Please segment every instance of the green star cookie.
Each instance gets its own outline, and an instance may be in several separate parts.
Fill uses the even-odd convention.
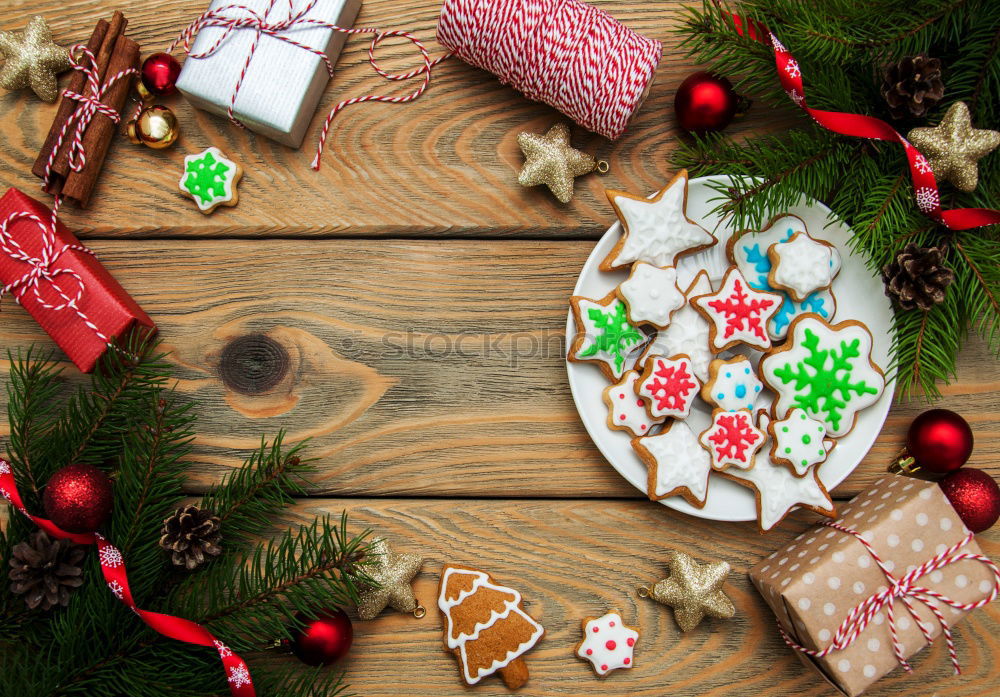
[[[181,192],[195,201],[202,213],[209,214],[219,205],[234,206],[238,203],[238,193],[236,186],[242,175],[242,168],[234,162],[226,158],[220,150],[214,147],[210,147],[201,153],[184,157],[185,169],[179,181],[179,187]]]

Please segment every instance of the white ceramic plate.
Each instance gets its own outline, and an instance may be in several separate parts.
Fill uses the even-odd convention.
[[[872,358],[883,370],[888,366],[891,340],[892,309],[881,282],[866,267],[862,257],[852,252],[848,243],[851,232],[825,205],[803,198],[798,205],[785,212],[798,216],[805,222],[810,235],[836,245],[843,258],[843,266],[832,287],[837,303],[834,322],[856,318],[868,327],[874,338]],[[629,433],[609,429],[602,391],[609,383],[595,364],[567,362],[569,382],[578,412],[591,437],[604,456],[621,475],[645,494],[647,486],[647,468],[631,448]],[[696,178],[689,182],[687,216],[718,236],[719,243],[700,253],[683,257],[678,264],[678,286],[684,290],[699,269],[707,269],[716,288],[729,264],[725,251],[731,228],[710,211],[718,203],[709,200],[719,195],[708,184],[729,181],[726,176]],[[868,452],[882,428],[891,404],[892,390],[890,384],[875,405],[859,413],[854,429],[838,441],[828,460],[819,467],[820,478],[827,489],[831,490],[848,476]],[[731,521],[753,520],[757,517],[753,490],[713,473],[704,509],[697,509],[678,496],[662,500],[663,505],[703,518]],[[621,236],[620,223],[615,223],[598,242],[581,271],[573,294],[594,298],[602,298],[628,276],[626,271],[604,272],[597,268]],[[710,412],[707,405],[698,399],[688,420],[696,434],[709,426]],[[567,346],[571,344],[576,331],[571,310],[567,318]],[[770,406],[771,395],[765,394],[757,406]]]

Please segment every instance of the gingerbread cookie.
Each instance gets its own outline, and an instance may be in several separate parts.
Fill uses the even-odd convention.
[[[786,291],[797,302],[802,302],[813,292],[829,288],[841,267],[841,256],[834,246],[827,242],[814,239],[805,232],[796,232],[789,240],[773,244],[768,250],[768,256],[772,264],[768,279],[770,286]]]
[[[712,234],[686,217],[687,189],[687,171],[682,169],[667,185],[651,198],[640,197],[620,191],[608,190],[607,195],[619,218],[623,229],[622,237],[600,265],[600,270],[609,271],[621,268],[637,261],[643,261],[657,267],[675,266],[678,258],[684,255],[696,252],[714,245],[718,241]]]
[[[687,418],[694,400],[700,389],[700,383],[694,375],[690,359],[683,354],[669,358],[653,355],[645,362],[642,374],[635,386],[635,392],[646,403],[649,414],[652,418],[672,417],[680,419]]]
[[[794,407],[800,407],[811,417],[823,423],[829,436],[841,437],[853,428],[858,412],[875,403],[884,391],[885,381],[882,371],[871,359],[872,337],[865,325],[853,319],[831,326],[817,316],[808,314],[799,317],[793,322],[785,345],[762,358],[759,372],[764,384],[775,392],[774,415],[784,418]]]
[[[800,477],[805,476],[810,468],[825,461],[835,444],[833,440],[825,438],[826,430],[824,424],[809,417],[802,408],[792,408],[785,419],[770,422],[767,429],[771,439],[770,458],[772,462],[789,467],[793,473]]]
[[[669,421],[660,434],[632,439],[631,443],[634,450],[648,467],[647,492],[650,499],[656,501],[675,495],[681,495],[694,507],[701,508],[705,505],[710,474],[712,470],[709,454],[701,447],[696,436],[685,421]]]
[[[637,395],[635,386],[640,374],[634,370],[629,370],[624,375],[621,381],[604,389],[603,394],[603,399],[608,409],[608,418],[607,423],[610,429],[628,432],[635,436],[648,435],[651,427],[655,424],[661,423],[665,417],[657,418],[651,418],[647,410],[645,402]]]
[[[612,612],[598,618],[590,617],[582,621],[583,640],[576,646],[576,654],[579,658],[590,661],[595,672],[601,677],[605,677],[613,670],[632,667],[634,647],[639,637],[637,630],[624,624],[619,613]]]
[[[773,288],[767,279],[772,267],[768,252],[769,248],[776,243],[787,241],[797,232],[805,232],[805,223],[796,216],[786,214],[776,217],[760,231],[749,231],[739,236],[733,235],[727,243],[727,255],[730,261],[737,266],[749,285],[756,290],[779,293],[783,298],[781,306],[767,324],[767,331],[773,342],[784,339],[791,321],[801,314],[814,313],[829,321],[835,316],[836,302],[832,290],[828,289],[812,292],[801,302],[797,302],[786,292]]]
[[[720,352],[742,343],[754,348],[765,350],[771,347],[771,340],[766,330],[767,323],[780,307],[782,297],[774,293],[756,291],[751,288],[736,267],[731,267],[726,273],[721,286],[717,292],[697,297],[692,302],[710,323],[711,347]]]
[[[683,354],[690,358],[695,376],[702,381],[707,380],[709,375],[709,364],[714,354],[710,346],[710,324],[691,304],[691,299],[713,292],[708,273],[702,270],[695,277],[685,293],[686,303],[673,314],[671,322],[666,328],[658,331],[654,339],[643,352],[637,364],[644,364],[648,357],[654,355],[671,356]]]
[[[544,633],[543,627],[524,611],[521,594],[515,590],[495,583],[490,575],[480,570],[448,564],[442,569],[438,605],[444,619],[444,644],[457,658],[464,681],[471,686],[498,671],[508,689],[517,689],[527,683],[528,671],[522,656],[538,642]]]
[[[677,272],[675,267],[660,268],[644,262],[637,262],[633,265],[629,278],[618,286],[617,294],[625,302],[629,319],[634,325],[649,324],[661,329],[670,324],[672,314],[684,304],[685,298],[676,285]]]
[[[752,412],[747,410],[731,411],[718,409],[713,412],[711,426],[700,435],[699,442],[709,452],[712,468],[717,471],[722,471],[731,466],[737,468],[746,470],[754,466],[756,454],[765,442],[764,433],[755,427]]]
[[[629,322],[625,305],[613,291],[599,301],[575,295],[571,299],[571,304],[576,323],[577,334],[571,345],[567,359],[574,362],[596,362],[609,380],[618,380],[624,373],[628,356],[647,339],[645,335]]]
[[[193,199],[202,213],[209,214],[220,206],[235,206],[238,201],[237,185],[243,173],[242,168],[234,162],[226,158],[218,148],[210,147],[201,153],[185,156],[184,161],[185,169],[179,181],[180,192]]]
[[[727,411],[733,411],[744,409],[753,412],[757,400],[761,394],[763,385],[757,376],[751,361],[742,355],[727,360],[719,359],[712,360],[709,367],[710,377],[701,390],[701,396],[707,402]]]

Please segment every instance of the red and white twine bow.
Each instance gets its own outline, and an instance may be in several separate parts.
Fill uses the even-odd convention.
[[[67,539],[79,545],[96,545],[102,573],[109,590],[113,594],[151,628],[166,637],[216,650],[224,666],[231,693],[235,697],[256,697],[247,663],[202,626],[185,619],[165,614],[143,610],[136,605],[129,586],[124,559],[121,551],[98,533],[71,533],[63,530],[49,520],[31,515],[26,509],[17,489],[11,465],[8,461],[0,458],[0,495],[49,535],[61,539]]]
[[[326,118],[311,167],[318,170],[332,120],[341,110],[353,104],[371,101],[394,103],[405,103],[417,99],[429,86],[432,68],[452,54],[446,54],[432,60],[425,46],[409,32],[397,30],[385,31],[370,27],[347,28],[306,16],[316,5],[317,0],[308,0],[301,9],[295,10],[296,0],[283,0],[287,7],[286,18],[275,21],[270,19],[270,14],[280,0],[270,0],[266,8],[261,13],[243,4],[231,4],[208,10],[191,23],[167,49],[168,54],[180,45],[189,58],[202,59],[211,56],[223,45],[233,32],[240,30],[252,30],[255,35],[232,93],[227,113],[231,122],[243,128],[234,111],[237,98],[262,36],[268,36],[310,52],[322,59],[330,76],[334,75],[334,66],[324,52],[294,40],[288,33],[300,29],[319,27],[349,35],[368,34],[374,35],[368,50],[370,64],[379,75],[390,81],[403,81],[423,74],[423,81],[411,93],[397,96],[365,95],[344,100],[333,107]],[[374,50],[385,38],[403,37],[417,48],[422,58],[422,66],[404,73],[388,73],[379,66],[374,57]],[[203,51],[193,52],[192,45],[197,34],[205,27],[218,27],[224,30],[213,44]]]
[[[852,536],[863,545],[888,580],[886,588],[873,594],[854,607],[835,632],[831,644],[822,650],[809,649],[796,642],[779,623],[779,630],[786,644],[792,648],[815,658],[821,658],[852,645],[881,611],[885,609],[895,657],[906,672],[912,669],[905,656],[898,634],[894,607],[897,600],[901,601],[916,623],[928,644],[932,642],[931,628],[918,615],[914,600],[926,606],[937,620],[945,637],[950,658],[956,674],[961,672],[951,630],[939,606],[944,604],[961,611],[975,610],[993,601],[1000,592],[1000,570],[987,556],[958,551],[975,538],[971,531],[961,540],[901,577],[894,576],[891,569],[862,535],[853,530],[827,521],[825,525]],[[974,603],[959,603],[940,593],[917,583],[923,576],[964,560],[972,560],[986,565],[993,572],[995,579],[993,587],[987,596]]]
[[[1000,224],[1000,210],[982,208],[942,209],[937,181],[927,161],[911,143],[887,123],[872,116],[814,109],[807,106],[801,68],[789,51],[772,32],[759,23],[724,11],[724,14],[732,20],[737,33],[769,46],[773,50],[779,79],[789,98],[819,125],[837,134],[899,143],[903,146],[908,160],[917,206],[928,217],[952,230],[964,230],[989,225]]]

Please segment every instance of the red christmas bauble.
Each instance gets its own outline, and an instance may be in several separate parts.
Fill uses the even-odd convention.
[[[973,448],[973,436],[971,428],[965,419],[953,411],[942,409],[932,409],[922,413],[911,423],[907,436],[906,449],[922,470],[935,474],[943,475],[958,469],[968,460]]]
[[[171,94],[176,90],[176,83],[181,70],[180,64],[172,55],[162,52],[153,54],[145,59],[141,67],[141,80],[143,84],[150,93],[160,96]]]
[[[302,630],[297,633],[292,642],[292,650],[300,660],[309,665],[329,665],[347,654],[353,642],[353,627],[350,619],[343,610],[338,610],[321,613],[316,619],[306,622]]]
[[[1000,487],[990,475],[983,471],[970,468],[965,468],[950,473],[940,481],[939,485],[968,529],[975,533],[981,532],[991,527],[1000,517]]]
[[[702,71],[691,74],[681,83],[676,93],[674,105],[678,123],[683,130],[699,134],[722,130],[730,124],[736,114],[739,102],[739,98],[728,79]]]
[[[60,528],[69,532],[82,533],[95,531],[107,520],[112,508],[112,483],[105,473],[92,465],[82,464],[72,464],[64,467],[53,474],[44,490],[43,505],[47,517]]]

